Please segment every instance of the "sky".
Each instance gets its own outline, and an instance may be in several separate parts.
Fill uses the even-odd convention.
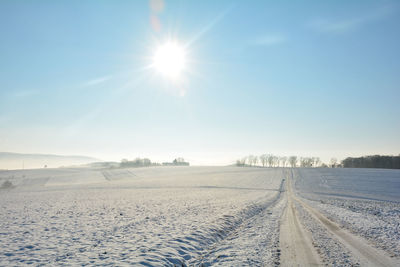
[[[284,156],[317,156],[327,163],[331,157],[339,158],[375,154],[399,155],[400,146],[400,1],[120,1],[1,1],[0,5],[0,151],[92,156],[104,160],[120,160],[124,158],[148,157],[154,161],[161,162],[183,157],[194,165],[224,165],[250,154],[257,155],[268,153]],[[159,47],[170,41],[179,43],[185,52],[185,65],[178,79],[170,79],[154,68],[154,55]]]

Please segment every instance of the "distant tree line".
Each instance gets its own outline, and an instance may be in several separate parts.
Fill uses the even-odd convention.
[[[163,165],[168,166],[188,166],[190,165],[189,162],[184,162],[186,161],[182,158],[177,158],[175,159],[174,159],[172,163],[170,162],[163,162]]]
[[[375,168],[396,169],[400,169],[400,155],[398,156],[390,156],[376,155],[372,155],[370,156],[366,156],[354,158],[350,157],[347,158],[342,161],[342,166],[345,168]]]
[[[375,155],[359,157],[348,157],[340,162],[335,158],[332,157],[328,165],[322,163],[319,157],[278,156],[271,154],[263,154],[259,156],[250,155],[237,160],[236,162],[236,166],[259,167],[309,167],[320,167],[343,168],[375,168],[396,169],[400,169],[400,154],[397,156],[393,156]]]
[[[136,158],[136,159],[129,161],[131,160],[123,159],[121,160],[120,165],[121,168],[134,167],[139,167],[154,166],[161,165],[157,163],[152,163],[150,159],[146,158]]]
[[[236,163],[237,166],[245,166],[280,167],[327,167],[321,161],[319,157],[306,157],[288,156],[290,157],[284,156],[277,156],[270,154],[263,154],[259,156],[250,155],[237,160]]]
[[[120,162],[118,167],[123,168],[142,167],[155,166],[159,166],[162,164],[153,162],[149,159],[147,158],[137,158],[133,160],[123,159]],[[176,166],[189,166],[189,162],[184,162],[186,161],[182,158],[177,158],[170,162],[165,162],[161,165]]]

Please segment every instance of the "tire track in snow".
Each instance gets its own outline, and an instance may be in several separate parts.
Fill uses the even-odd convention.
[[[282,252],[281,263],[284,266],[317,266],[323,264],[318,254],[313,245],[311,236],[309,232],[305,230],[301,223],[297,213],[293,198],[294,198],[291,186],[291,176],[287,172],[286,179],[286,191],[285,198],[287,202],[282,218],[280,232],[280,244]]]
[[[367,241],[360,237],[353,234],[342,228],[334,222],[330,220],[323,215],[321,213],[299,199],[295,197],[296,201],[305,208],[305,210],[313,216],[341,243],[350,250],[353,255],[360,260],[360,264],[363,266],[400,266],[400,262],[385,255],[385,253],[369,245]]]
[[[360,261],[361,266],[400,266],[400,262],[398,260],[388,257],[384,252],[379,250],[374,247],[370,246],[366,240],[361,237],[355,235],[344,229],[337,224],[326,217],[321,213],[300,199],[291,192],[292,197],[294,201],[300,205],[338,241],[352,253],[354,257]]]
[[[227,265],[240,266],[244,263],[255,266],[264,265],[268,258],[270,262],[278,262],[279,255],[273,253],[265,247],[265,243],[259,242],[260,252],[265,257],[261,259],[256,259],[258,252],[252,255],[244,261],[236,255],[227,253],[227,247],[223,245],[231,242],[230,246],[236,251],[243,251],[243,243],[234,240],[247,239],[253,234],[253,237],[259,236],[258,229],[254,226],[266,226],[271,225],[265,221],[266,216],[271,217],[271,210],[281,199],[281,190],[277,190],[277,194],[271,198],[263,199],[234,214],[224,215],[218,219],[207,228],[200,229],[185,236],[178,236],[163,243],[162,248],[168,247],[168,250],[160,250],[160,244],[144,249],[143,254],[146,258],[136,263],[149,266],[156,264],[167,266],[206,266],[222,264]],[[274,216],[277,222],[276,227],[268,233],[279,233],[279,223],[280,213]],[[275,238],[277,242],[268,242],[271,240],[267,237],[262,240],[276,246],[275,251],[278,246],[279,238]],[[256,251],[250,245],[249,250]],[[280,187],[283,188],[283,180]],[[283,208],[277,208],[278,211]]]
[[[233,214],[227,214],[223,215],[204,228],[199,228],[195,231],[186,235],[177,236],[151,246],[139,246],[134,249],[139,252],[140,260],[134,260],[131,264],[146,265],[150,266],[157,265],[169,266],[172,265],[180,266],[195,265],[200,265],[207,266],[211,264],[216,264],[225,258],[225,254],[221,256],[212,252],[221,252],[220,248],[222,243],[227,240],[245,236],[242,232],[257,234],[255,227],[249,227],[253,221],[253,225],[269,224],[263,220],[266,216],[271,217],[270,209],[281,199],[281,193],[282,189],[278,189],[275,195],[268,194],[256,202]],[[145,219],[121,225],[116,225],[109,229],[96,234],[93,238],[89,250],[91,254],[104,247],[107,242],[117,236],[122,236],[128,233],[137,226],[150,219]],[[241,244],[236,244],[237,250],[242,250]],[[134,241],[140,244],[142,238],[139,238]],[[280,227],[278,226],[274,229],[274,233]],[[280,213],[279,216],[275,216],[279,222]],[[280,186],[283,188],[283,181]],[[267,188],[266,192],[271,192]]]
[[[282,180],[279,192],[273,200],[260,206],[259,210],[251,216],[243,218],[238,226],[229,232],[225,237],[210,245],[206,252],[200,256],[200,261],[197,259],[189,264],[191,265],[210,266],[226,265],[233,266],[241,266],[245,265],[254,266],[273,266],[279,265],[280,250],[279,249],[279,225],[280,219],[285,202],[283,195],[284,180]]]

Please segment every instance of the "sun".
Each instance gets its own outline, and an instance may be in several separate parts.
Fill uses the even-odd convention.
[[[177,42],[172,42],[170,41],[158,47],[155,52],[153,59],[153,66],[162,74],[168,78],[173,80],[178,79],[184,69],[185,65],[185,52],[184,48],[180,46]]]

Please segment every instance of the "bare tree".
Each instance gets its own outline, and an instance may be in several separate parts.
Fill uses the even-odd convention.
[[[321,163],[321,161],[319,157],[314,157],[313,160],[314,158],[314,162],[313,166],[315,167],[319,167]]]
[[[290,156],[289,159],[289,163],[291,166],[293,168],[297,166],[297,156]]]
[[[323,165],[319,157],[305,157],[289,156],[291,157],[284,156],[280,157],[272,154],[263,154],[259,156],[250,155],[236,161],[236,166],[259,166],[260,163],[264,167],[281,167],[279,166],[285,167],[289,166],[293,168],[298,166],[300,167],[304,167],[308,168],[313,167],[319,167]],[[330,162],[330,167],[338,167],[337,158],[332,158]]]
[[[313,160],[314,162],[313,158],[309,157],[301,157],[300,160],[300,166],[303,167],[312,167],[313,165]]]
[[[300,157],[299,161],[300,163],[300,167],[308,167],[308,158],[304,157]]]
[[[245,157],[241,159],[238,159],[236,162],[237,167],[238,166],[245,166],[246,164],[246,157]]]
[[[254,156],[253,155],[249,155],[248,158],[248,163],[251,167],[253,165],[254,161]]]
[[[300,163],[300,167],[306,167],[305,164],[306,166],[306,161],[304,157],[300,157],[299,161]]]
[[[254,156],[253,159],[253,165],[256,166],[257,166],[258,160],[258,156]]]
[[[261,155],[260,154],[259,158],[263,167],[265,167],[265,166],[267,162],[267,155],[265,154]]]
[[[279,167],[279,157],[277,156],[273,156],[273,163],[274,167]]]
[[[332,168],[335,168],[337,163],[337,159],[335,158],[331,158],[330,163]]]
[[[268,166],[271,167],[273,166],[274,162],[274,156],[271,154],[267,154],[267,158]]]
[[[287,157],[285,156],[281,157],[280,156],[280,160],[282,164],[282,167],[286,167]]]

